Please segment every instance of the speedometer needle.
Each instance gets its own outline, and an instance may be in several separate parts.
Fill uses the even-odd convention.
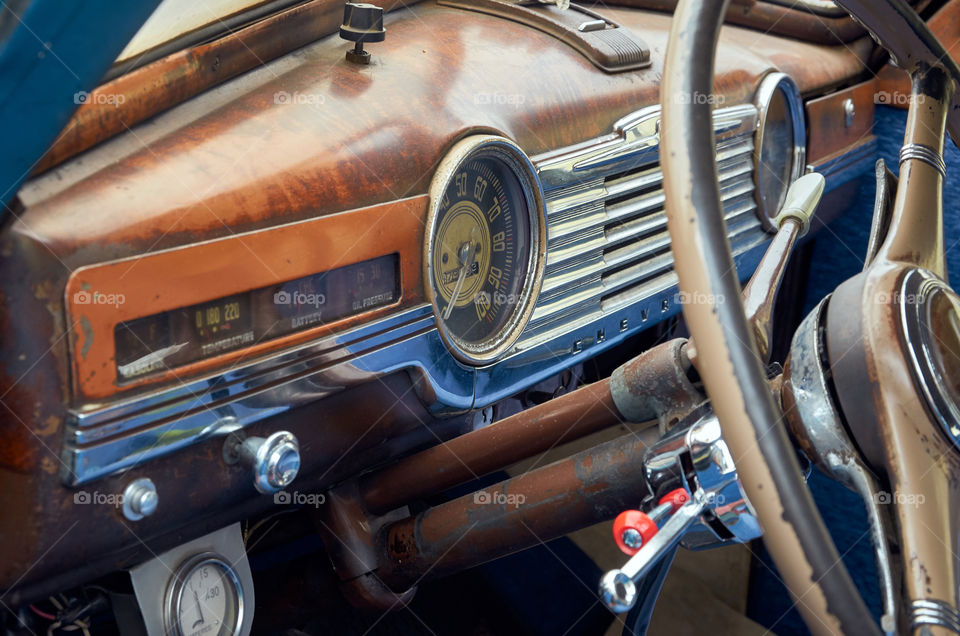
[[[469,242],[462,244],[458,250],[458,259],[461,263],[460,268],[460,273],[449,303],[446,308],[443,315],[443,320],[448,320],[456,303],[467,274],[472,264],[476,249],[476,245],[473,240],[474,230],[471,234],[471,239]]]

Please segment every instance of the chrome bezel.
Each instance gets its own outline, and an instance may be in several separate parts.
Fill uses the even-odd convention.
[[[426,296],[431,304],[441,338],[453,355],[462,362],[477,366],[491,363],[507,354],[516,342],[530,318],[534,308],[543,276],[546,246],[546,229],[543,191],[532,162],[518,146],[506,138],[492,135],[475,135],[462,140],[454,145],[438,166],[429,189],[430,200],[427,217],[424,246],[423,275]],[[442,318],[433,280],[432,262],[440,201],[460,167],[467,162],[482,156],[494,158],[506,164],[517,178],[524,196],[529,217],[531,246],[527,258],[527,275],[520,293],[520,300],[505,327],[480,344],[466,343],[450,332]]]
[[[790,183],[784,184],[784,194],[792,181],[800,177],[804,173],[806,160],[806,132],[804,114],[804,104],[797,85],[791,77],[783,73],[775,72],[765,76],[758,87],[755,97],[755,102],[758,112],[758,121],[754,144],[755,198],[757,205],[757,214],[766,230],[771,231],[777,230],[774,220],[779,213],[779,209],[768,210],[764,208],[763,187],[760,169],[763,160],[762,153],[764,135],[770,103],[778,91],[782,94],[786,102],[793,131],[794,146],[789,150],[793,162],[790,172]]]
[[[205,565],[213,565],[226,574],[225,579],[233,586],[236,597],[236,620],[230,636],[239,636],[243,627],[245,607],[243,587],[237,574],[233,567],[220,556],[212,552],[204,552],[193,556],[187,559],[179,565],[169,583],[167,588],[164,619],[166,626],[166,633],[176,636],[184,636],[178,618],[178,613],[186,582],[192,572]]]
[[[930,410],[945,434],[956,447],[960,448],[960,407],[952,397],[947,386],[948,379],[944,377],[937,360],[936,350],[938,345],[930,327],[931,321],[932,298],[937,294],[955,295],[952,289],[934,274],[922,269],[912,269],[906,273],[901,283],[898,300],[901,324],[901,336],[907,345],[911,370],[915,384],[921,391]]]

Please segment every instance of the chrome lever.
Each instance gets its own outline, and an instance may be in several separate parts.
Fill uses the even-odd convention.
[[[646,541],[622,568],[608,571],[600,581],[599,590],[600,596],[605,605],[614,612],[622,613],[630,610],[636,602],[637,594],[636,582],[649,572],[661,557],[677,546],[685,532],[699,517],[706,507],[707,499],[702,493],[695,493],[673,513],[656,534]]]
[[[650,494],[667,491],[646,514],[632,509],[621,513],[614,524],[614,538],[625,553],[633,555],[623,567],[609,571],[600,579],[599,592],[601,600],[614,612],[627,612],[637,600],[638,582],[681,543],[688,548],[698,549],[735,542],[746,542],[761,536],[761,528],[742,490],[733,459],[723,439],[717,418],[708,407],[702,407],[648,449],[644,459],[644,468],[650,484]]]
[[[816,172],[799,177],[789,188],[782,207],[775,221],[779,228],[752,277],[743,291],[743,302],[748,321],[754,334],[760,355],[764,362],[769,362],[773,324],[773,308],[790,255],[797,240],[808,232],[811,219],[823,194],[825,183],[824,177]]]

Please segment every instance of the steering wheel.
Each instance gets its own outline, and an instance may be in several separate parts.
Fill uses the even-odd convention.
[[[787,364],[782,401],[774,399],[746,316],[723,219],[710,100],[689,98],[712,93],[714,54],[728,1],[682,0],[676,9],[666,57],[662,95],[661,150],[668,223],[681,293],[706,301],[682,306],[696,349],[695,362],[736,464],[743,488],[763,528],[765,542],[807,624],[814,633],[878,633],[878,629],[831,540],[802,475],[787,422],[799,443],[829,474],[842,477],[851,466],[865,472],[857,490],[887,518],[893,538],[880,552],[890,556],[888,594],[895,597],[895,622],[889,607],[882,622],[883,632],[960,633],[957,551],[960,523],[960,299],[946,283],[942,209],[943,147],[952,96],[958,71],[952,61],[925,65],[910,37],[930,47],[930,32],[902,0],[840,2],[853,12],[853,5],[871,5],[858,16],[899,59],[900,66],[913,72],[913,92],[895,200],[887,221],[875,219],[876,247],[863,271],[845,282],[808,317],[796,336]],[[887,10],[913,17],[898,24],[870,23]],[[898,42],[888,43],[884,29]]]

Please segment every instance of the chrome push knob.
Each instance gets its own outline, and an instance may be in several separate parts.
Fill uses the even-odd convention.
[[[122,507],[124,516],[131,521],[137,521],[153,514],[156,510],[159,503],[159,499],[155,485],[149,478],[139,478],[128,484],[123,493]]]
[[[242,439],[232,436],[225,451],[224,456],[228,463],[238,462],[253,472],[255,488],[261,493],[267,494],[276,492],[288,486],[297,476],[301,463],[298,440],[291,432],[279,431],[266,438],[254,437]]]

